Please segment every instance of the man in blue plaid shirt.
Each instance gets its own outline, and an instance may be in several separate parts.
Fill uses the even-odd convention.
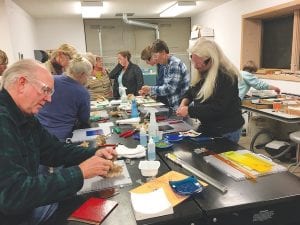
[[[166,99],[166,101],[162,101],[174,112],[178,107],[180,103],[182,97],[189,88],[190,78],[189,73],[185,64],[181,60],[176,57],[169,54],[169,49],[167,45],[164,41],[157,39],[153,44],[151,50],[153,52],[153,56],[159,64],[164,65],[163,70],[163,77],[162,75],[163,80],[162,84],[158,86],[143,86],[140,91],[140,94],[144,95],[146,94],[155,95]]]

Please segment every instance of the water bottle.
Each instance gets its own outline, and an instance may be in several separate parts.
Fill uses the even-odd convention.
[[[151,136],[149,139],[147,154],[148,154],[148,160],[154,161],[156,159],[155,144]]]
[[[131,118],[135,118],[139,117],[138,109],[137,104],[135,99],[132,100],[131,111]]]
[[[144,146],[146,149],[147,145],[147,137],[146,132],[143,126],[142,126],[140,130],[140,145]]]
[[[156,117],[155,112],[158,111],[154,108],[149,107],[147,110],[148,110],[149,113],[150,111],[150,122],[148,127],[148,131],[149,137],[152,137],[154,142],[157,142],[158,140],[157,135],[158,129],[158,125],[156,119]]]

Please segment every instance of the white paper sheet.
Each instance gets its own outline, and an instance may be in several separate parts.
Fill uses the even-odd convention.
[[[133,207],[136,220],[144,220],[144,219],[156,217],[171,214],[173,214],[173,209],[171,204],[168,200],[164,191],[163,188],[161,188],[149,193],[132,193],[131,191],[131,199],[132,207]]]

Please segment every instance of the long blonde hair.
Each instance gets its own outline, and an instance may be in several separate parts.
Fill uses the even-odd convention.
[[[221,70],[225,75],[229,76],[232,81],[233,82],[240,77],[239,71],[230,61],[224,54],[220,47],[214,42],[203,38],[200,38],[192,47],[188,49],[190,54],[195,54],[200,57],[206,58],[210,58],[211,66],[208,71],[205,81],[202,87],[199,91],[197,95],[196,99],[201,99],[201,102],[203,102],[213,95],[214,91],[218,74],[218,70]],[[203,76],[198,70],[192,67],[191,72],[191,85],[194,86],[200,81]]]

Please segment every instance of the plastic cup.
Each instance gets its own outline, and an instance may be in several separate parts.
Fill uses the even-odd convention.
[[[273,111],[278,112],[279,112],[281,108],[282,102],[278,101],[274,101],[273,104]]]

